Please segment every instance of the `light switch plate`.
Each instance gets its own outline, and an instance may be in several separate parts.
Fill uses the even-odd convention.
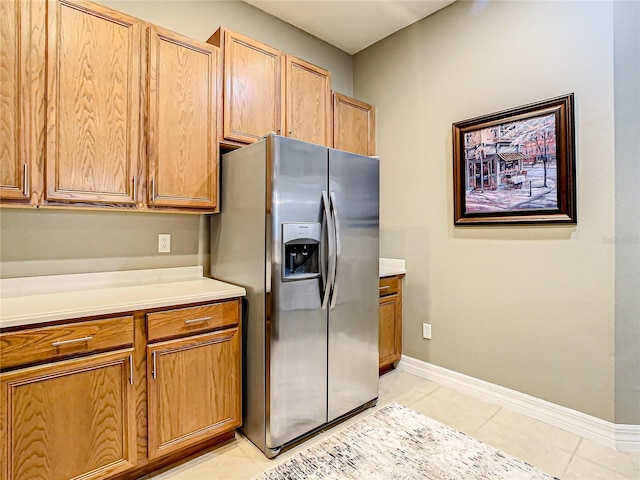
[[[159,234],[158,237],[158,252],[161,253],[169,253],[171,249],[171,235],[169,234]]]

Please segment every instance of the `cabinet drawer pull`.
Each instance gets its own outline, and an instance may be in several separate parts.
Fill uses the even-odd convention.
[[[391,288],[390,286],[383,286],[379,287],[379,290],[385,290]]]
[[[28,189],[29,183],[29,177],[28,179],[29,174],[28,165],[24,163],[23,168],[23,194],[25,197],[29,196],[29,187]]]
[[[133,357],[130,353],[129,358],[129,375],[130,384],[133,385],[134,383],[133,374],[134,376],[133,365]]]
[[[76,343],[85,342],[92,340],[93,336],[86,336],[86,337],[75,339],[66,340],[53,342],[52,345],[54,347]]]
[[[133,177],[133,201],[136,202],[137,202],[137,177],[135,174]]]
[[[211,320],[212,317],[210,316],[207,316],[198,318],[194,319],[189,319],[184,321],[184,322],[186,325],[196,323],[205,322]]]

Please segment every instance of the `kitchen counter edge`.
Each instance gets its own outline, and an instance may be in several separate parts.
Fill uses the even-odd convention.
[[[124,313],[161,307],[171,307],[203,302],[230,299],[245,296],[246,292],[244,288],[214,279],[203,277],[199,271],[195,269],[194,274],[173,279],[166,276],[155,283],[131,284],[131,279],[137,279],[141,277],[128,276],[129,284],[112,283],[90,289],[75,289],[66,291],[60,288],[53,290],[42,289],[46,293],[32,292],[22,295],[3,296],[0,300],[0,329],[25,326],[86,317]],[[38,281],[46,285],[45,277],[38,277]],[[56,282],[60,276],[50,276],[51,281]],[[75,276],[64,276],[71,279]]]

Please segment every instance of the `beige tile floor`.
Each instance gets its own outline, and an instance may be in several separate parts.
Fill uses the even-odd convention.
[[[401,371],[393,371],[380,378],[378,408],[394,401],[430,417],[507,453],[521,459],[554,476],[565,480],[640,480],[640,453],[618,452],[587,439],[438,384]],[[248,479],[272,467],[370,413],[370,409],[316,436],[273,460],[269,460],[245,438],[238,434],[234,440],[198,458],[152,477],[155,480],[179,480]]]

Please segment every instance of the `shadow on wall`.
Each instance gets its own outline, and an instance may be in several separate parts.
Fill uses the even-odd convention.
[[[2,209],[0,213],[0,278],[61,274],[203,265],[207,274],[209,260],[208,223],[202,215],[101,211],[80,211],[33,209]],[[171,233],[171,253],[158,253],[158,233]]]

